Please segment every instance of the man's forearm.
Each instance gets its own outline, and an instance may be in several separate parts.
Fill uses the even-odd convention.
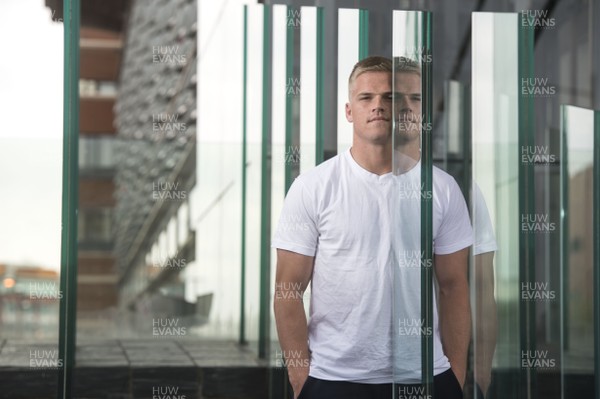
[[[310,356],[308,346],[308,336],[307,321],[302,300],[277,299],[277,297],[274,302],[274,310],[279,340],[287,368],[290,381],[296,395],[298,394],[308,375],[310,363]]]
[[[496,336],[497,324],[496,307],[495,300],[478,302],[477,306],[482,308],[477,311],[475,325],[475,364],[474,368],[475,374],[475,380],[485,394],[491,382],[491,371],[492,361],[496,345]]]
[[[487,253],[479,254],[475,256],[475,318],[474,322],[475,326],[475,332],[474,341],[475,345],[474,358],[475,360],[474,371],[475,382],[479,385],[485,395],[491,382],[491,374],[492,362],[496,345],[497,327],[497,321],[496,304],[494,294],[494,273],[493,264],[494,252]]]
[[[469,290],[466,280],[454,283],[444,288],[440,288],[439,313],[441,338],[445,355],[447,356],[451,364],[452,369],[461,384],[464,385],[466,374],[468,346],[469,346],[471,327],[471,320],[469,298],[468,294]]]

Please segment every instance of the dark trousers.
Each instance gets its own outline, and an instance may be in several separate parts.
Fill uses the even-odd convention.
[[[343,381],[330,381],[318,379],[309,376],[300,393],[298,399],[415,399],[432,399],[425,395],[423,388],[420,384],[368,384]],[[463,399],[462,389],[457,379],[451,369],[434,376],[434,385],[435,399]]]

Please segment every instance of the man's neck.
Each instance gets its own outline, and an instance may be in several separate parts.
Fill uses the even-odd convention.
[[[352,158],[364,169],[374,174],[381,175],[392,172],[392,157],[391,142],[383,145],[377,145],[369,143],[362,143],[355,140],[350,150]]]
[[[413,140],[406,143],[401,144],[397,147],[397,151],[402,156],[399,156],[396,165],[396,173],[399,174],[405,173],[412,169],[420,160],[421,154],[420,148],[420,144],[419,140]]]

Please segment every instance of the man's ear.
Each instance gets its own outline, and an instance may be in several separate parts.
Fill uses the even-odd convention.
[[[347,103],[345,105],[345,113],[347,121],[351,123],[353,122],[352,114],[351,110],[350,105],[351,104]]]

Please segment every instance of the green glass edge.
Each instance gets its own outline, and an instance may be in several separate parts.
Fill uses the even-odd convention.
[[[593,249],[593,281],[594,337],[594,365],[595,397],[600,399],[600,111],[594,110],[594,126],[593,185]]]
[[[57,398],[71,398],[71,394],[73,370],[75,365],[77,278],[77,223],[78,201],[78,147],[79,125],[79,40],[80,18],[80,0],[63,0],[64,53],[63,110],[63,166],[62,179],[61,252],[60,289],[63,294],[59,306],[59,357],[62,361],[62,365],[58,371]]]
[[[568,163],[569,159],[568,154],[567,125],[567,109],[565,105],[560,105],[561,152],[560,157],[560,191],[561,215],[560,219],[561,265],[560,271],[561,279],[561,292],[563,293],[560,297],[561,331],[561,345],[562,351],[568,350],[568,328],[564,328],[569,324],[568,300],[569,274],[569,249],[568,245],[569,229],[569,184]],[[565,379],[564,376],[564,363],[561,361],[561,397],[564,398]]]
[[[270,5],[263,5],[263,74],[262,126],[261,159],[261,200],[260,263],[259,318],[259,333],[258,352],[259,358],[263,359],[267,356],[270,343],[270,314],[269,310],[270,298],[270,247],[271,199],[271,124],[272,86],[271,80],[272,60],[271,36],[272,24],[272,14]]]
[[[534,55],[534,30],[519,22],[518,29],[518,137],[519,144],[517,151],[525,147],[534,145],[534,110],[533,98],[522,94],[521,87],[523,79],[532,78],[534,71],[533,59]],[[520,228],[519,233],[519,290],[523,283],[535,281],[535,241],[533,235]],[[532,213],[535,209],[534,184],[534,166],[530,163],[519,162],[518,188],[519,192],[519,216]],[[531,301],[519,301],[520,343],[520,355],[525,352],[536,348],[535,329],[535,303]],[[519,372],[521,392],[525,396],[532,392],[536,392],[537,374],[533,368],[521,367]]]
[[[286,32],[286,82],[291,82],[293,78],[294,56],[294,35],[295,25],[288,22]],[[293,143],[293,132],[292,128],[293,118],[293,96],[289,94],[287,89],[286,92],[285,119],[285,150],[291,150]],[[285,194],[288,191],[293,181],[291,162],[286,158],[284,166],[284,180]],[[295,9],[291,6],[287,6],[287,11],[288,19],[290,15],[295,15],[291,11]]]
[[[324,82],[324,64],[325,60],[324,45],[324,11],[323,7],[317,7],[316,14],[317,21],[316,44],[316,114],[316,143],[315,164],[318,165],[324,161],[324,91],[325,87]]]
[[[359,61],[367,57],[369,53],[369,11],[364,9],[360,9],[359,12]]]
[[[433,264],[432,205],[431,195],[425,195],[432,192],[432,177],[433,167],[432,160],[431,131],[423,131],[421,153],[421,192],[421,250],[423,254],[422,265],[429,265]],[[421,310],[426,330],[432,330],[433,326],[433,271],[431,267],[423,266],[421,270]],[[433,336],[425,333],[422,337],[422,351],[421,355],[422,363],[422,379],[425,389],[424,393],[426,397],[434,398],[433,371]],[[422,102],[423,126],[431,126],[433,106],[432,102],[433,88],[432,62],[422,62],[422,98],[427,100]],[[427,55],[432,55],[432,14],[428,12],[419,12],[422,22],[420,34],[423,42],[423,48]],[[423,57],[424,60],[430,57]]]

